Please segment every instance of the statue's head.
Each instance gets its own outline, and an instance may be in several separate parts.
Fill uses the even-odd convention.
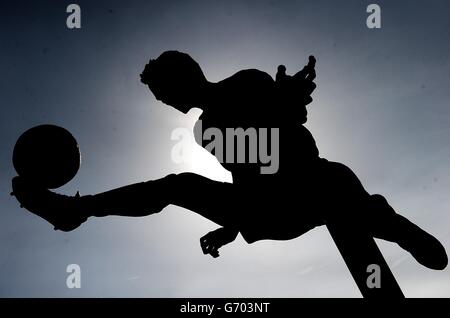
[[[141,82],[148,86],[156,98],[166,104],[171,106],[186,114],[192,107],[200,107],[203,90],[208,82],[197,62],[192,59],[188,54],[176,51],[166,51],[160,55],[157,59],[151,60],[145,67],[141,75]]]

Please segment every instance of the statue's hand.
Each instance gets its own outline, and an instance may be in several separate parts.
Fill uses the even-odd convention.
[[[223,246],[235,240],[239,230],[223,227],[208,233],[200,239],[200,243],[202,250],[205,255],[209,254],[216,259],[219,255],[218,249]]]

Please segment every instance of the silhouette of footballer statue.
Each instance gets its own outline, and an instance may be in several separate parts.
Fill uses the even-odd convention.
[[[315,59],[311,56],[307,65],[293,76],[287,75],[285,66],[279,66],[275,81],[268,73],[253,69],[243,70],[217,83],[209,82],[196,62],[187,54],[176,51],[166,51],[146,65],[141,75],[141,82],[148,86],[156,99],[184,113],[195,107],[201,109],[202,130],[211,127],[222,129],[231,128],[279,128],[279,170],[274,174],[261,174],[260,169],[265,163],[220,163],[232,173],[233,183],[215,181],[193,173],[171,174],[160,179],[129,185],[99,194],[82,196],[65,196],[40,187],[19,176],[12,179],[13,193],[24,208],[50,222],[56,230],[73,231],[90,217],[102,217],[112,215],[140,217],[158,213],[171,204],[188,209],[218,224],[220,228],[205,235],[200,240],[203,253],[215,257],[219,256],[219,248],[235,239],[239,232],[249,244],[262,239],[289,240],[298,237],[316,227],[333,223],[350,225],[373,237],[394,242],[410,253],[421,264],[432,269],[441,270],[446,267],[448,260],[445,250],[438,240],[404,217],[396,213],[383,196],[368,194],[355,174],[346,165],[321,158],[314,139],[304,124],[307,120],[307,105],[312,102],[311,94],[315,88]]]

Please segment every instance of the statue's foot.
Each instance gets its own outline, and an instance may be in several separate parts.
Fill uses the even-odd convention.
[[[59,230],[67,232],[78,228],[81,224],[87,220],[88,216],[85,211],[79,195],[73,196],[68,196],[55,193],[30,182],[21,177],[15,177],[12,181],[13,192],[10,194],[14,195],[22,207],[46,220],[53,225],[55,230]]]
[[[438,270],[443,270],[448,265],[448,258],[444,247],[436,238],[405,218],[399,215],[397,215],[398,222],[400,225],[398,229],[400,238],[397,242],[399,246],[411,253],[414,258],[422,265],[431,269]]]

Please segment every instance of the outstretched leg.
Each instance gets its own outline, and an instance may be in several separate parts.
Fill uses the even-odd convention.
[[[374,237],[397,243],[401,247],[411,253],[414,258],[421,264],[432,269],[443,269],[447,266],[448,260],[446,252],[441,243],[434,237],[404,217],[396,213],[384,197],[378,194],[370,195],[366,192],[363,186],[351,169],[342,164],[333,162],[325,162],[326,167],[327,177],[332,179],[330,188],[328,190],[333,198],[332,202],[336,207],[340,207],[346,213],[328,213],[327,218],[329,222],[338,223],[346,222],[352,224],[362,230]]]
[[[422,265],[435,270],[442,270],[448,265],[448,258],[445,249],[437,239],[406,218],[399,214],[398,215],[383,196],[377,194],[371,196],[369,210],[372,216],[370,224],[370,228],[373,236],[378,238],[397,243],[401,247],[409,252]]]
[[[70,197],[54,193],[46,189],[41,188],[20,177],[13,178],[13,193],[24,208],[53,224],[56,229],[67,231],[75,229],[89,217],[94,216],[100,217],[111,215],[129,216],[134,217],[145,216],[159,212],[168,205],[173,204],[193,211],[222,226],[236,226],[238,210],[232,207],[233,197],[237,192],[232,184],[210,180],[202,176],[191,173],[182,173],[177,175],[173,174],[160,179],[129,185],[99,194],[93,195]]]

